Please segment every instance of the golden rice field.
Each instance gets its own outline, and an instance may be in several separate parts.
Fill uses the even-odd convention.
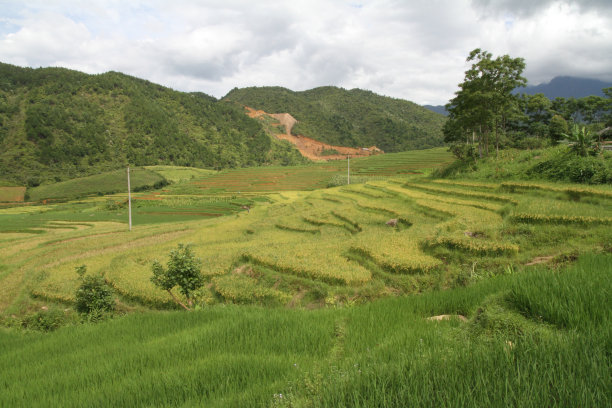
[[[314,307],[451,287],[488,275],[508,273],[516,266],[530,264],[540,257],[552,263],[561,263],[584,252],[612,250],[612,201],[609,188],[557,187],[540,184],[481,183],[412,177],[392,179],[311,191],[286,191],[267,195],[267,200],[255,202],[250,210],[210,219],[136,225],[131,233],[124,222],[81,222],[61,221],[49,222],[35,232],[0,232],[0,311],[9,312],[18,307],[24,296],[70,304],[78,284],[76,266],[86,265],[90,273],[102,273],[125,301],[155,308],[173,307],[172,298],[151,283],[151,266],[155,258],[165,264],[169,251],[179,243],[189,243],[202,262],[207,284],[196,296],[199,303],[260,303],[304,307]],[[37,215],[48,207],[21,208],[22,214]],[[386,225],[392,219],[398,220],[395,226]]]

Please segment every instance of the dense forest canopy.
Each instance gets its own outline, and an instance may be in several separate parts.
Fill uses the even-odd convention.
[[[178,92],[147,81],[114,72],[97,75],[90,75],[62,68],[31,69],[0,63],[0,179],[33,186],[46,181],[59,180],[117,168],[129,164],[138,166],[161,164],[218,168],[258,165],[275,161],[286,163],[300,162],[299,153],[288,144],[273,140],[264,131],[260,123],[246,116],[241,108],[219,102],[206,94]]]
[[[234,102],[271,113],[289,113],[297,119],[298,123],[293,129],[292,133],[309,137],[334,145],[357,147],[376,146],[386,152],[393,152],[442,146],[443,142],[442,127],[446,118],[408,101],[378,95],[370,91],[357,89],[347,90],[335,87],[321,87],[301,92],[296,92],[280,87],[252,87],[232,90],[224,97],[223,101]]]

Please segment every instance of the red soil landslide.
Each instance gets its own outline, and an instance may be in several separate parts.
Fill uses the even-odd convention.
[[[303,156],[311,160],[316,161],[341,160],[347,157],[363,157],[382,153],[384,152],[374,146],[367,148],[355,148],[331,145],[300,135],[293,135],[291,131],[297,120],[288,113],[269,114],[261,110],[256,110],[249,107],[245,107],[248,116],[252,118],[259,118],[265,115],[276,119],[279,123],[285,127],[285,134],[276,134],[275,136],[281,140],[286,140],[294,144]],[[339,154],[327,155],[321,155],[326,150],[335,150]]]

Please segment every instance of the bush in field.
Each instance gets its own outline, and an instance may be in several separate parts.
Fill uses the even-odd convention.
[[[47,332],[55,330],[64,325],[68,322],[69,318],[61,309],[55,308],[41,310],[31,315],[27,316],[21,320],[21,327],[33,330],[43,331]]]
[[[557,181],[568,181],[576,183],[601,184],[609,183],[612,179],[612,162],[610,162],[607,152],[602,155],[593,156],[589,155],[584,156],[567,152],[558,151],[547,159],[538,163],[526,171],[526,175]]]
[[[152,268],[153,276],[151,280],[155,285],[162,289],[167,291],[179,305],[188,310],[193,305],[192,296],[193,292],[204,285],[204,278],[201,272],[202,263],[200,259],[195,256],[189,247],[178,243],[178,247],[170,252],[170,259],[167,264],[167,268],[164,268],[156,259],[153,263]],[[171,291],[175,286],[179,286],[179,291],[186,297],[188,305],[183,304]]]
[[[81,283],[78,288],[75,295],[76,303],[76,310],[80,313],[85,314],[96,319],[102,317],[105,313],[112,312],[115,307],[115,302],[112,288],[107,284],[102,275],[89,275],[85,276],[86,272],[86,266],[82,265],[75,268],[77,273],[80,277]]]

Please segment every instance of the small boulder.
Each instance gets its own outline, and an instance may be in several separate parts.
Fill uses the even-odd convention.
[[[386,222],[386,225],[393,227],[396,227],[398,223],[398,219],[390,219],[390,220]]]

